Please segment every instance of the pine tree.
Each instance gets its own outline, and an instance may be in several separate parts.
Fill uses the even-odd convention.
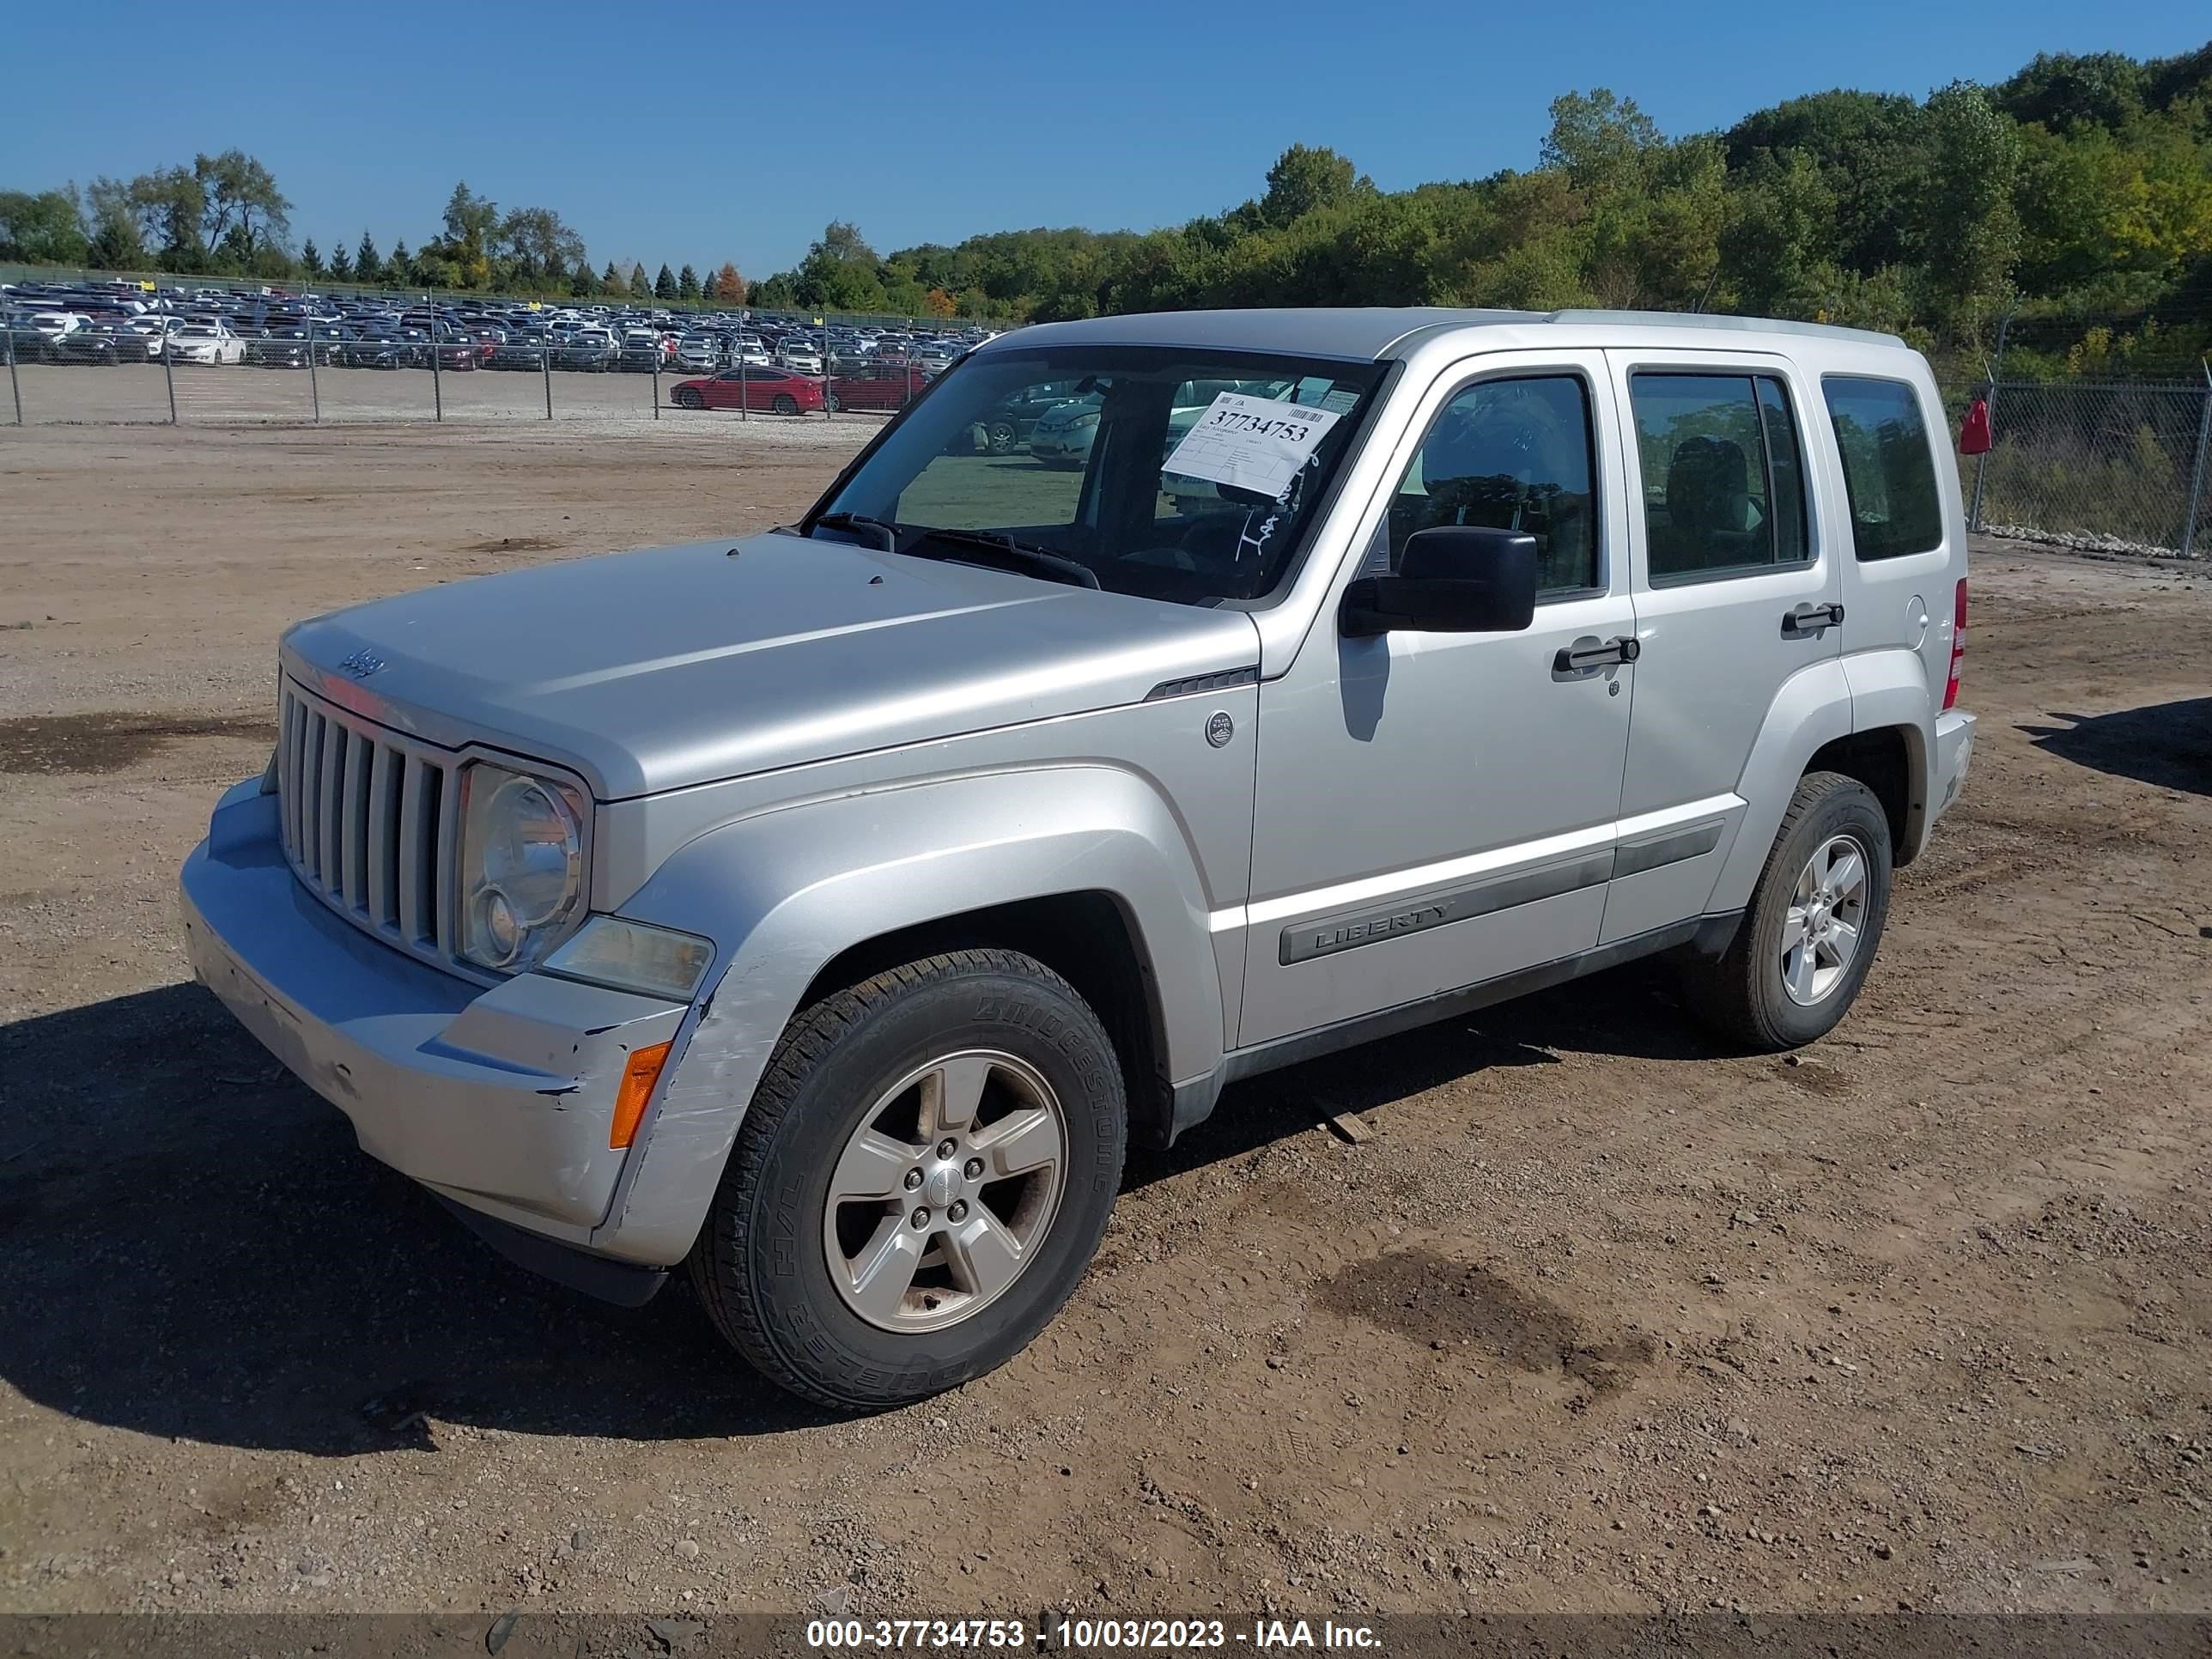
[[[343,283],[350,280],[354,275],[352,258],[342,243],[341,244],[333,249],[329,262],[329,275],[333,281]]]
[[[365,284],[374,284],[384,281],[384,266],[382,259],[370,234],[365,230],[353,260],[356,281]]]
[[[695,302],[701,297],[701,289],[697,275],[694,268],[688,264],[680,271],[678,280],[678,295],[683,301]]]
[[[413,258],[403,238],[396,240],[392,252],[386,262],[386,280],[395,285],[404,287],[413,281]]]
[[[726,262],[716,274],[712,285],[713,296],[720,303],[741,305],[745,298],[746,286],[733,262]]]
[[[611,258],[608,263],[600,278],[600,287],[605,293],[614,295],[625,295],[628,290],[627,282]]]
[[[664,263],[653,282],[653,289],[655,297],[663,301],[672,301],[678,297],[677,281],[670,268]]]
[[[628,295],[633,298],[643,298],[652,290],[643,264],[640,262],[633,264],[626,286]]]
[[[325,268],[323,258],[313,239],[308,239],[303,243],[300,262],[303,270],[309,277],[319,277],[323,275]]]

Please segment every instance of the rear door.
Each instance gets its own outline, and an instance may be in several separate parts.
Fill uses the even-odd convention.
[[[1608,351],[1635,486],[1631,535],[1639,653],[1621,806],[1621,836],[1601,937],[1607,944],[1661,928],[1702,912],[1744,811],[1738,787],[1755,740],[1777,699],[1797,676],[1836,672],[1842,641],[1839,550],[1821,544],[1819,478],[1807,463],[1808,422],[1820,417],[1820,389],[1784,358],[1763,352]]]

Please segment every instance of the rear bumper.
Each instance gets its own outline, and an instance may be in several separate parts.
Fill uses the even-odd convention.
[[[1930,827],[1961,792],[1972,758],[1977,717],[1965,710],[1954,708],[1940,714],[1936,726],[1936,747],[1929,787],[1928,823]]]
[[[258,779],[228,791],[180,874],[180,908],[195,975],[297,1077],[348,1116],[363,1150],[456,1204],[552,1242],[584,1246],[607,1212],[625,1153],[607,1146],[617,1090],[629,1053],[674,1037],[686,1009],[664,1001],[527,973],[486,988],[413,959],[351,926],[297,883],[278,843],[276,796],[260,794]]]

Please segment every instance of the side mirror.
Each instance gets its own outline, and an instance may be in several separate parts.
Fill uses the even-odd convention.
[[[1536,539],[1528,533],[1486,526],[1444,526],[1417,532],[1407,542],[1397,574],[1356,579],[1345,590],[1340,613],[1340,632],[1348,636],[1370,636],[1395,630],[1443,632],[1516,632],[1532,624],[1537,587]]]

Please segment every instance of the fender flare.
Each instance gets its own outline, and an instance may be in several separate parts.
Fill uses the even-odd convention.
[[[619,914],[710,937],[718,951],[709,989],[695,1002],[621,1173],[606,1220],[592,1233],[593,1249],[651,1266],[670,1265],[685,1255],[709,1207],[747,1105],[773,1051],[817,973],[845,951],[889,933],[1002,903],[1101,890],[1118,902],[1150,967],[1168,1074],[1180,1079],[1218,1069],[1222,1054],[1222,995],[1208,932],[1208,902],[1188,841],[1170,806],[1147,781],[1125,769],[1092,763],[918,782],[774,810],[709,830],[670,856]]]
[[[1705,906],[1708,914],[1733,914],[1747,907],[1807,763],[1825,744],[1850,735],[1854,721],[1850,685],[1841,658],[1829,658],[1801,669],[1783,684],[1769,708],[1735,789],[1747,805]]]

